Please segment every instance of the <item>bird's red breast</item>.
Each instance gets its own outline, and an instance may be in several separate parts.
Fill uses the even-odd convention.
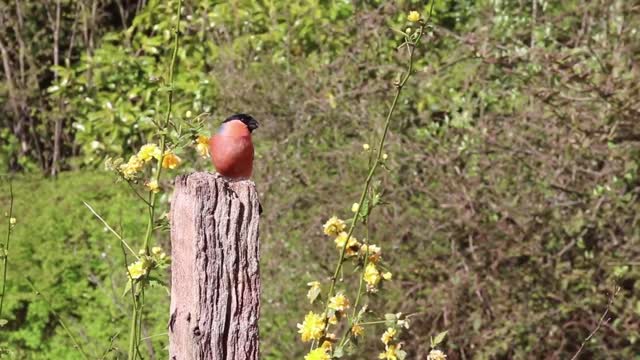
[[[221,175],[232,178],[249,178],[252,173],[254,153],[254,148],[252,143],[250,131],[245,124],[238,120],[232,120],[223,124],[219,132],[210,138],[209,145],[212,162],[216,169]]]

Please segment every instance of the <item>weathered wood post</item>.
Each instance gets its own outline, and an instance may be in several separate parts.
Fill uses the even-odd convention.
[[[259,202],[254,182],[247,180],[230,180],[211,173],[199,172],[177,177],[171,207],[172,278],[169,332],[171,360],[237,360],[244,359],[257,360],[259,355],[258,326],[260,295],[258,224],[259,220]]]

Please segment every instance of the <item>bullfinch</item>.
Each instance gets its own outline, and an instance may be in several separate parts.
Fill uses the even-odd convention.
[[[254,154],[254,148],[252,143],[251,134],[253,130],[257,129],[259,124],[252,116],[243,113],[233,115],[224,120],[217,133],[210,138],[209,145],[212,162],[218,173],[226,177],[233,178],[250,178],[252,173]]]

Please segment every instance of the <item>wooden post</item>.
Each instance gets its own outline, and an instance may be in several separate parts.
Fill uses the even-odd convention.
[[[260,295],[258,224],[259,220],[259,202],[254,182],[247,180],[232,180],[224,178],[217,174],[199,172],[177,177],[171,207],[172,278],[169,335],[171,360],[229,360],[240,359],[257,360],[259,355],[258,326]]]

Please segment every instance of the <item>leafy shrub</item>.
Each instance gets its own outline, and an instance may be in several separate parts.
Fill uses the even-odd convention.
[[[140,206],[132,206],[133,196],[126,195],[123,186],[114,186],[112,177],[102,173],[85,172],[81,173],[63,173],[57,180],[43,180],[38,176],[19,176],[13,180],[15,196],[14,215],[17,219],[9,256],[7,295],[3,315],[8,321],[0,333],[0,346],[9,352],[9,359],[81,359],[52,311],[56,312],[74,333],[87,352],[97,358],[110,349],[111,338],[115,336],[114,349],[107,358],[121,358],[126,350],[124,330],[128,327],[128,307],[121,293],[127,278],[122,261],[122,251],[118,243],[81,203],[85,201],[101,209],[105,217],[113,220],[128,238],[141,237],[144,228],[143,220],[138,216],[144,209]],[[148,339],[155,345],[157,356],[162,357],[162,349],[167,346],[166,325],[168,298],[166,293],[155,292],[147,304],[148,318],[155,320],[144,325],[145,336],[166,334]],[[0,205],[8,204],[8,183],[3,181],[0,188]],[[28,285],[29,277],[43,296],[37,296]]]
[[[631,260],[637,258],[637,142],[638,40],[638,15],[631,3],[612,1],[596,3],[566,2],[444,1],[436,3],[436,25],[427,54],[416,63],[415,83],[399,105],[399,120],[391,125],[388,171],[381,180],[389,203],[371,217],[371,234],[394,254],[397,279],[386,288],[389,294],[373,300],[381,308],[396,308],[405,313],[418,313],[404,346],[412,358],[425,358],[430,335],[447,328],[448,358],[570,358],[597,323],[616,284],[622,288],[610,308],[611,319],[582,350],[585,358],[631,358],[638,353],[638,272]],[[296,343],[295,324],[306,314],[305,283],[331,271],[322,265],[335,249],[309,240],[323,238],[319,228],[339,200],[354,198],[367,164],[360,151],[362,143],[374,143],[365,129],[378,128],[397,69],[395,50],[379,40],[393,36],[387,28],[402,21],[393,17],[415,6],[408,2],[366,2],[353,5],[301,2],[285,6],[240,1],[229,5],[189,4],[184,15],[189,27],[184,35],[176,118],[190,118],[207,109],[215,120],[239,109],[253,113],[263,125],[256,134],[257,152],[256,179],[265,211],[261,225],[262,272],[264,280],[261,332],[263,355],[269,359],[301,357],[307,352]],[[81,163],[93,164],[109,153],[128,153],[147,140],[149,119],[159,100],[152,78],[162,79],[167,57],[166,33],[170,19],[164,3],[152,2],[135,18],[132,32],[114,32],[105,38],[92,63],[100,79],[89,92],[103,103],[71,105],[74,118],[88,132],[70,131],[83,149]],[[70,81],[82,84],[87,58],[71,69]],[[53,346],[47,336],[60,330],[40,324],[36,334],[44,334],[41,347]],[[376,356],[378,340],[363,347],[372,350],[357,357]],[[119,102],[116,111],[105,111],[105,101]],[[18,336],[24,329],[13,328],[3,336]],[[79,102],[78,93],[70,90],[66,98]],[[114,94],[128,94],[136,88],[132,101]],[[26,234],[16,235],[17,245]]]

